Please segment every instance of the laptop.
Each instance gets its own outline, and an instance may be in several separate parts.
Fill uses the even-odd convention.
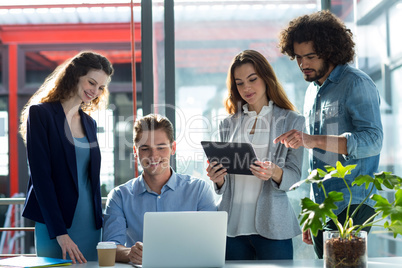
[[[226,237],[227,229],[227,213],[223,211],[194,211],[190,212],[147,212],[144,216],[143,247],[143,268],[182,267],[223,267],[225,263]]]

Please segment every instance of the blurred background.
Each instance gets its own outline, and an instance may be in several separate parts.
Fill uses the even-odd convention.
[[[45,0],[28,1],[18,0],[8,1],[0,0],[0,196],[5,200],[0,207],[0,226],[34,226],[21,218],[20,211],[29,176],[27,166],[25,147],[18,133],[20,111],[27,101],[56,66],[82,50],[92,50],[107,56],[114,65],[115,72],[110,85],[110,103],[108,108],[94,115],[98,124],[98,137],[102,151],[102,195],[106,196],[112,188],[131,179],[141,172],[141,168],[135,163],[132,151],[132,126],[136,117],[153,112],[164,114],[175,124],[177,151],[172,163],[177,172],[190,174],[208,180],[205,170],[207,161],[200,145],[200,140],[216,140],[218,122],[226,116],[223,106],[223,98],[226,93],[226,74],[232,58],[243,49],[253,49],[262,53],[273,66],[291,101],[302,112],[304,95],[307,85],[296,64],[281,54],[277,47],[279,33],[294,17],[328,8],[344,21],[354,34],[357,56],[353,64],[370,75],[380,91],[384,141],[379,168],[402,176],[402,110],[399,106],[402,100],[402,36],[399,29],[402,24],[402,0],[228,0],[224,1],[190,0],[141,1],[119,0],[108,1],[92,0],[81,1]],[[369,257],[402,256],[402,241],[379,229],[373,228],[369,242]],[[34,253],[32,232],[1,232],[0,253]],[[294,239],[295,258],[314,258],[313,248],[301,242],[301,236]],[[297,214],[300,210],[299,201],[310,192],[308,188],[302,188],[288,194]],[[307,162],[305,161],[303,178],[307,177]],[[392,192],[384,191],[383,195],[390,198]],[[17,198],[15,203],[10,198]]]

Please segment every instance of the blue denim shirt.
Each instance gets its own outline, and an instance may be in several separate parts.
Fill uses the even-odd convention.
[[[348,65],[337,65],[324,83],[320,86],[314,82],[309,85],[305,98],[304,114],[306,119],[307,133],[315,135],[343,135],[347,140],[347,155],[343,155],[315,149],[309,151],[310,171],[317,168],[324,169],[325,165],[335,166],[336,162],[340,161],[343,166],[357,164],[356,168],[346,177],[349,187],[357,175],[365,174],[372,175],[378,171],[380,152],[382,147],[383,133],[381,121],[379,93],[374,83],[368,75],[361,71]],[[327,193],[331,191],[340,191],[344,193],[344,201],[337,203],[338,209],[333,211],[337,215],[346,208],[349,201],[350,195],[342,179],[338,178],[333,178],[323,183]],[[353,199],[351,204],[359,204],[367,195],[370,189],[355,186],[351,187]],[[325,197],[322,190],[315,184],[311,186],[313,197],[317,203],[322,203]],[[370,199],[365,203],[373,207],[375,202]]]
[[[111,241],[129,247],[133,246],[137,241],[143,241],[143,222],[145,212],[170,211],[216,211],[217,209],[212,186],[202,179],[198,179],[188,175],[176,174],[172,169],[172,174],[168,182],[162,188],[160,195],[152,191],[145,182],[142,175],[123,184],[113,189],[108,195],[104,218],[103,241]]]

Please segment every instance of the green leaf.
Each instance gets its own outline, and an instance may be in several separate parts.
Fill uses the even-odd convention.
[[[379,180],[375,179],[374,182],[375,187],[379,190],[384,190],[382,188],[382,184]]]
[[[378,173],[374,174],[375,180],[377,180],[382,184],[389,189],[400,189],[402,185],[402,178],[393,174],[390,172],[383,172],[385,171]]]
[[[319,169],[314,169],[309,175],[305,181],[307,183],[316,183],[318,187],[322,187],[323,179],[324,176],[321,176],[325,173],[326,175],[326,173]]]
[[[321,182],[322,179],[320,175],[319,174],[319,170],[317,169],[318,170],[313,170],[309,175],[306,180],[310,183],[314,183]]]
[[[398,234],[402,235],[402,222],[400,221],[392,221],[390,225],[388,221],[384,223],[384,228],[389,230],[394,233],[394,238],[396,238]]]
[[[328,173],[324,171],[323,170],[318,168],[317,171],[319,176],[322,177],[326,177],[324,176]]]
[[[389,216],[391,220],[391,222],[396,221],[402,221],[402,189],[399,189],[395,194],[395,200],[391,205],[387,199],[377,194],[372,195],[372,199],[376,201],[376,203],[374,206],[376,210],[376,212],[381,212],[382,210],[382,218],[385,218]]]
[[[336,169],[339,177],[341,178],[345,178],[345,176],[351,174],[351,170],[355,169],[356,165],[348,165],[344,167],[339,160],[336,164]]]
[[[324,167],[327,171],[327,173],[329,173],[333,171],[336,171],[335,167],[329,165],[325,165]]]
[[[332,191],[328,193],[328,196],[321,205],[324,208],[333,209],[337,209],[337,206],[333,203],[344,200],[343,199],[343,193],[334,191]],[[333,214],[332,212],[331,210],[331,214]],[[331,218],[333,218],[332,216]]]
[[[302,180],[292,185],[289,190],[293,190],[301,186],[302,184],[307,183],[317,183],[321,188],[322,183],[322,179],[320,178],[318,168],[317,170],[313,170],[305,180]]]
[[[307,182],[307,179],[300,181],[292,185],[289,189],[291,191],[296,189],[302,185],[302,184]]]
[[[377,202],[376,203],[374,206],[376,212],[381,212],[382,210],[382,218],[386,218],[389,214],[390,215],[392,209],[392,205],[388,202],[388,200],[380,195],[376,194],[373,194],[370,198]]]
[[[319,230],[323,230],[323,225],[326,221],[327,216],[332,219],[336,219],[338,217],[333,213],[333,209],[338,209],[334,202],[343,201],[343,193],[333,191],[328,194],[328,196],[321,205],[314,202],[310,198],[305,198],[301,200],[301,206],[302,210],[300,214],[301,219],[300,224],[303,225],[303,231],[310,229],[313,235],[316,236]]]
[[[352,170],[356,168],[356,165],[351,165],[343,166],[339,160],[335,167],[329,166],[325,166],[325,170],[319,169],[313,170],[306,179],[295,184],[290,189],[294,189],[305,183],[314,183],[324,191],[326,198],[322,204],[318,204],[307,198],[301,199],[301,204],[302,210],[299,216],[300,223],[303,227],[303,231],[310,229],[313,235],[317,236],[318,230],[322,230],[325,223],[328,217],[332,219],[336,225],[340,233],[341,237],[346,238],[352,231],[361,230],[363,226],[359,225],[355,225],[352,219],[348,217],[348,221],[344,223],[340,223],[333,211],[336,207],[335,202],[344,200],[343,193],[333,191],[327,194],[323,182],[329,179],[336,178],[340,178],[344,180],[347,175],[350,175]],[[402,234],[402,178],[389,172],[375,173],[373,177],[369,175],[360,175],[354,179],[351,186],[364,186],[368,190],[372,183],[376,189],[381,190],[385,187],[395,191],[395,201],[391,203],[385,198],[377,194],[373,194],[370,198],[376,202],[374,207],[377,215],[381,214],[381,218],[385,219],[384,228],[392,231],[395,238],[398,234]]]
[[[321,221],[321,214],[319,206],[319,204],[317,204],[310,199],[309,198],[305,198],[301,200],[301,204],[302,210],[299,217],[301,216],[300,224],[303,225],[303,231],[310,229],[315,236],[317,235],[318,231],[318,230],[322,230],[323,223]],[[323,222],[325,222],[325,215],[323,219]],[[318,214],[314,213],[318,211],[319,212]]]
[[[393,208],[390,215],[391,221],[402,221],[402,189],[400,189],[396,191],[395,196],[395,200],[393,206]]]
[[[354,181],[352,182],[352,186],[357,185],[357,186],[361,186],[361,185],[365,184],[365,188],[368,189],[370,185],[370,183],[374,183],[375,181],[375,179],[368,175],[358,175],[360,176],[356,177]],[[380,188],[377,188],[378,190],[382,190],[380,185]]]

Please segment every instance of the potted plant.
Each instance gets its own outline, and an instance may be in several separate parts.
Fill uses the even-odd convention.
[[[349,214],[352,200],[352,193],[348,184],[345,178],[357,165],[353,165],[343,166],[338,160],[336,167],[328,166],[325,167],[326,171],[320,169],[316,169],[311,172],[307,179],[301,181],[293,185],[290,189],[294,189],[305,183],[316,183],[318,187],[322,188],[325,198],[324,203],[319,204],[306,197],[301,200],[301,211],[299,217],[303,231],[310,230],[315,237],[319,230],[323,230],[327,217],[333,220],[337,227],[338,231],[336,235],[324,233],[324,267],[367,267],[367,238],[365,233],[362,229],[369,226],[381,226],[393,233],[395,238],[398,234],[402,234],[402,178],[387,172],[382,172],[374,174],[374,178],[368,175],[361,175],[355,178],[351,185],[371,187],[368,195],[356,208],[351,215]],[[337,216],[332,211],[337,208],[335,203],[343,200],[343,193],[334,191],[327,193],[324,187],[324,181],[329,179],[342,179],[350,194],[350,198],[347,208],[346,219],[344,223],[339,222]],[[361,225],[353,225],[353,217],[361,206],[369,197],[375,201],[375,214]],[[395,200],[391,203],[385,198],[378,194],[372,194],[374,187],[379,190],[383,190],[384,187],[395,191]],[[348,249],[349,247],[349,252],[343,252]]]

